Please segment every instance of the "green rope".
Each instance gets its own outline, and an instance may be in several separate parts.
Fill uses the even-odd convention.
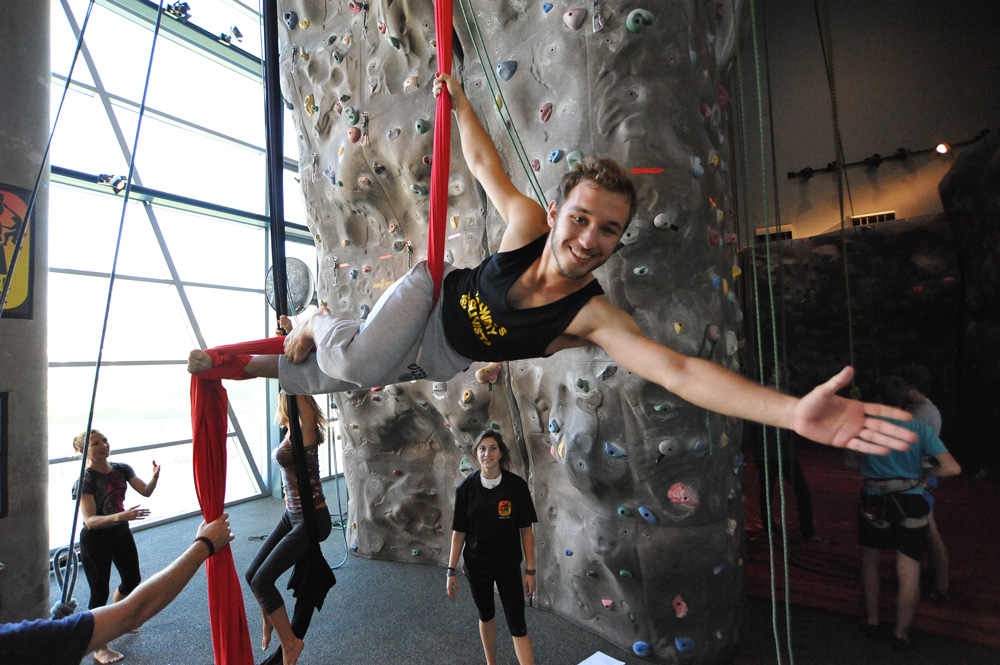
[[[767,427],[762,428],[763,444],[766,506],[763,506],[766,526],[769,556],[769,575],[772,616],[772,629],[777,657],[777,665],[781,665],[781,644],[777,623],[777,608],[775,580],[775,569],[773,557],[773,534],[771,529],[770,482],[768,456],[766,441]],[[750,259],[748,266],[752,283],[752,295],[754,302],[754,324],[757,353],[758,372],[762,382],[763,372],[762,361],[761,322],[759,300],[759,287],[756,266],[756,255],[755,240],[749,237],[747,245],[750,250]],[[741,107],[745,98],[743,93],[741,77],[737,76],[738,96]],[[740,112],[741,133],[746,137],[745,113]],[[741,51],[737,51],[737,68],[742,71]],[[744,138],[744,155],[747,156],[747,145]],[[755,8],[751,6],[751,13],[755,13]]]
[[[760,50],[758,41],[757,18],[757,9],[755,0],[751,0],[751,26],[755,72],[755,82],[758,120],[761,136],[760,157],[763,216],[765,223],[765,243],[769,301],[771,321],[772,351],[775,365],[778,361],[778,357],[775,304],[771,263],[767,180],[766,151],[763,144],[764,121],[763,112],[763,97],[761,88]],[[786,642],[790,664],[795,665],[791,637],[790,577],[789,566],[786,509],[784,486],[781,480],[781,439],[780,428],[776,428],[775,432],[778,457],[778,479],[780,503],[780,510],[782,517],[782,553],[784,568],[785,598],[785,624]],[[763,446],[765,461],[765,475],[768,524],[769,548],[772,542],[771,531],[769,456],[767,450],[767,427],[763,431]],[[777,626],[776,605],[774,599],[774,578],[773,549],[770,549],[772,605],[775,610],[772,620],[774,631],[779,665],[781,661],[780,642]],[[764,383],[762,347],[758,322],[758,343],[760,374],[761,383]],[[780,377],[776,366],[775,371],[775,387],[780,389]]]
[[[546,209],[548,204],[541,187],[530,166],[526,163],[527,157],[527,152],[519,135],[498,81],[494,90],[493,83],[496,79],[492,63],[487,52],[485,58],[485,65],[483,54],[486,50],[485,41],[480,30],[478,22],[472,9],[471,0],[469,0],[469,13],[472,13],[472,20],[476,30],[474,35],[466,10],[465,0],[458,0],[473,45],[476,51],[479,62],[485,73],[486,81],[491,93],[491,100],[500,117],[517,158],[538,201]],[[476,40],[476,34],[483,47],[482,53],[480,47]],[[496,100],[499,95],[501,104],[497,104]],[[507,112],[507,118],[503,117],[505,108]]]
[[[823,25],[819,26],[821,38],[825,43],[824,55],[831,101],[831,110],[835,148],[837,189],[840,215],[840,234],[845,292],[845,300],[848,326],[849,364],[854,367],[855,360],[853,330],[854,326],[853,322],[846,233],[844,196],[845,162],[839,124],[833,56],[832,33],[829,0],[824,0],[824,18]],[[852,394],[856,396],[859,391],[852,377]]]

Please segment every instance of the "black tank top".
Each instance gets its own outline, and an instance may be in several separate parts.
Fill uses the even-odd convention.
[[[442,312],[445,334],[450,345],[460,354],[472,360],[485,361],[514,360],[545,356],[547,347],[567,328],[581,308],[592,298],[605,293],[596,279],[578,291],[543,306],[524,309],[511,309],[507,304],[506,296],[512,286],[543,251],[550,235],[546,234],[522,247],[508,252],[497,252],[474,269],[455,269],[445,277],[442,292]]]

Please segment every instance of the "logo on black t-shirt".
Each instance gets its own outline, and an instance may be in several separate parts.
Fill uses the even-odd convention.
[[[509,518],[511,514],[511,502],[507,500],[501,500],[498,505],[498,513],[501,518]]]

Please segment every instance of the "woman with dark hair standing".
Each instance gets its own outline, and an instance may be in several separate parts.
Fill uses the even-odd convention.
[[[464,571],[479,614],[479,627],[487,664],[496,665],[496,640],[494,583],[498,591],[520,665],[534,665],[533,652],[525,621],[524,596],[534,594],[535,587],[534,553],[532,524],[538,520],[526,481],[510,471],[510,452],[500,433],[487,429],[478,438],[473,449],[481,469],[471,474],[457,487],[449,564],[446,574],[446,586],[449,597],[455,599],[458,585],[455,571],[460,553],[464,558]],[[522,548],[526,567],[522,581],[521,570]]]
[[[115,565],[122,582],[113,594],[113,602],[117,602],[130,594],[141,581],[138,552],[127,522],[146,519],[150,511],[137,505],[126,510],[123,502],[129,484],[144,497],[150,497],[157,484],[161,467],[153,461],[153,474],[149,484],[139,478],[129,464],[108,461],[110,450],[108,439],[97,430],[91,428],[82,488],[79,480],[73,485],[73,499],[80,492],[80,507],[84,525],[80,534],[80,551],[82,564],[90,587],[89,610],[106,605],[110,589],[111,564]],[[104,644],[94,650],[94,659],[103,664],[114,663],[122,660],[123,655]],[[83,452],[88,433],[84,432],[74,438],[73,445],[78,454]]]
[[[325,541],[331,531],[331,522],[320,479],[318,444],[325,440],[325,416],[314,398],[307,395],[296,395],[298,414],[310,483],[310,488],[299,488],[290,438],[286,435],[273,452],[273,458],[283,471],[286,510],[254,558],[245,577],[261,608],[263,619],[262,649],[266,650],[270,644],[272,632],[276,630],[281,647],[283,665],[295,665],[305,644],[293,631],[282,597],[276,587],[276,580],[308,554],[310,544],[301,504],[301,492],[310,492],[314,506],[319,542]],[[278,402],[277,424],[287,428],[289,422],[285,404],[286,397],[284,392]]]

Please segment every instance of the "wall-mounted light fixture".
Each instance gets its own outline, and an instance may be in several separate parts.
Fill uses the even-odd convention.
[[[943,142],[934,147],[917,150],[910,150],[901,147],[890,155],[881,155],[876,153],[871,156],[861,160],[845,164],[844,168],[863,166],[868,168],[877,169],[883,162],[894,160],[901,161],[913,156],[934,152],[944,155],[954,149],[971,144],[983,138],[989,133],[989,129],[982,129],[974,138],[965,141],[954,143]],[[820,173],[828,173],[836,171],[838,167],[838,162],[829,162],[826,167],[815,169],[811,167],[806,167],[800,170],[787,173],[788,179],[802,179],[807,180]]]

